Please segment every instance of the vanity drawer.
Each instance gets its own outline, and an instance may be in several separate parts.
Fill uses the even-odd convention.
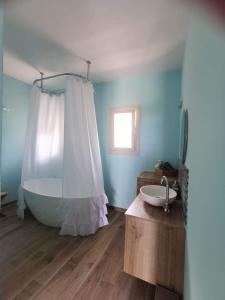
[[[129,274],[152,284],[155,285],[159,284],[181,294],[182,294],[183,290],[184,262],[185,240],[185,231],[183,219],[179,205],[171,208],[171,214],[167,215],[159,208],[153,207],[143,202],[140,194],[134,201],[126,213],[125,243],[124,262],[124,271]]]

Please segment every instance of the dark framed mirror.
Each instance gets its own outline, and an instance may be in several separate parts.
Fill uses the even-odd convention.
[[[187,109],[182,110],[181,123],[180,142],[180,152],[179,157],[182,164],[185,165],[187,153],[188,141],[188,113]]]
[[[181,120],[180,137],[179,158],[180,162],[179,167],[179,174],[178,179],[180,190],[180,194],[183,206],[183,211],[185,219],[185,222],[187,222],[187,217],[188,197],[188,189],[189,171],[187,167],[186,166],[186,161],[188,142],[188,129],[189,125],[188,114],[187,108],[182,111]]]

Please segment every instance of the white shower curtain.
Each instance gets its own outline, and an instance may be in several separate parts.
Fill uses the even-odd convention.
[[[66,81],[65,94],[51,96],[45,93],[42,93],[38,87],[33,87],[31,105],[26,136],[22,175],[21,183],[22,187],[27,180],[46,178],[57,178],[61,179],[62,187],[61,202],[57,209],[61,227],[60,234],[81,235],[87,235],[93,233],[100,227],[108,224],[106,216],[107,211],[106,208],[107,198],[104,191],[103,179],[97,128],[95,110],[93,96],[93,88],[92,84],[81,79],[77,79],[68,77]]]
[[[32,90],[32,96],[27,129],[26,136],[24,155],[22,174],[22,186],[26,180],[41,178],[55,177],[62,178],[63,158],[64,136],[64,95],[49,95],[46,93],[41,93],[38,87],[34,86]]]
[[[103,178],[96,119],[93,95],[93,85],[89,82],[85,82],[80,79],[68,78],[66,85],[65,102],[64,156],[63,165],[63,189],[62,187],[63,198],[62,207],[58,208],[64,213],[61,214],[62,218],[61,234],[82,235],[93,233],[100,227],[108,224],[106,216],[106,203],[108,202],[104,190]]]

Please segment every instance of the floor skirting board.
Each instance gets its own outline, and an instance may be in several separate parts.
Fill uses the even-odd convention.
[[[2,207],[6,207],[7,206],[15,204],[13,205],[15,205],[17,201],[18,200],[12,200],[12,201],[4,203],[2,203]]]
[[[127,209],[114,206],[110,204],[107,204],[108,209],[113,210],[119,212],[125,213]]]

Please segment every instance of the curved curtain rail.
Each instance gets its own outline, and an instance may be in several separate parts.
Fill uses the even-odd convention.
[[[42,81],[55,78],[63,76],[73,76],[84,79],[84,80],[88,80],[89,81],[88,77],[83,76],[78,74],[72,73],[60,73],[62,74],[51,75],[53,76],[44,77],[37,79],[33,81],[33,85],[34,85],[39,82]]]

